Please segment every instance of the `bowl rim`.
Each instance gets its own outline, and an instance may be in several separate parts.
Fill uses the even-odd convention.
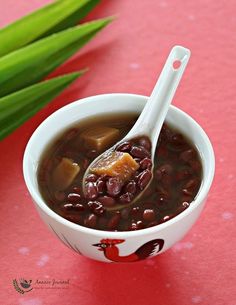
[[[187,209],[169,220],[165,222],[152,227],[133,231],[104,231],[86,227],[73,223],[59,215],[51,209],[48,206],[40,194],[35,188],[30,177],[29,166],[30,151],[34,141],[41,133],[41,131],[48,122],[55,116],[68,109],[73,108],[88,102],[94,100],[104,97],[125,97],[123,96],[139,99],[147,99],[148,97],[144,95],[125,93],[109,93],[105,94],[102,94],[86,97],[67,104],[54,112],[43,121],[36,129],[31,136],[25,148],[23,159],[23,175],[28,190],[35,204],[46,214],[57,222],[73,230],[87,234],[100,237],[108,236],[111,238],[124,238],[141,236],[155,234],[172,225],[182,220],[194,211],[197,207],[203,203],[208,193],[213,181],[215,170],[215,158],[213,148],[207,135],[201,126],[188,114],[182,110],[173,105],[169,106],[176,112],[187,117],[195,127],[203,139],[209,153],[211,157],[208,166],[209,168],[207,173],[203,178],[201,187],[197,196]]]

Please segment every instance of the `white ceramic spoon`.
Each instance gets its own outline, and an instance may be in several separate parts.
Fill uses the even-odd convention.
[[[152,163],[154,160],[155,151],[158,139],[162,126],[175,93],[181,79],[190,57],[190,50],[180,46],[174,46],[172,49],[167,59],[162,71],[149,99],[148,100],[138,119],[130,131],[124,138],[95,159],[88,167],[84,175],[83,182],[83,187],[85,184],[85,177],[89,174],[91,166],[100,161],[98,160],[109,154],[119,144],[141,136],[147,136],[150,140],[152,144],[151,155]],[[148,185],[135,197],[131,203],[127,204],[117,205],[111,208],[105,208],[108,210],[120,210],[134,203],[139,198],[149,185],[152,179],[150,179]]]

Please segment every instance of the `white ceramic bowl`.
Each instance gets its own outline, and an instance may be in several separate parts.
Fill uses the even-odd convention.
[[[46,147],[57,134],[61,131],[87,117],[109,113],[140,113],[145,104],[147,97],[138,95],[128,94],[106,94],[86,98],[67,105],[54,113],[50,116],[36,129],[28,143],[25,151],[23,163],[23,169],[25,181],[37,209],[43,220],[59,239],[66,245],[73,250],[83,255],[99,261],[110,262],[114,261],[125,262],[140,260],[163,252],[169,248],[183,237],[192,226],[199,216],[202,209],[213,179],[215,166],[214,159],[214,153],[210,142],[207,136],[201,127],[188,115],[174,106],[170,107],[166,120],[175,127],[192,139],[198,149],[201,156],[203,167],[203,179],[201,187],[195,199],[187,209],[180,214],[168,221],[162,224],[142,230],[126,232],[117,232],[101,231],[80,226],[69,221],[58,215],[47,206],[39,191],[37,179],[37,171],[40,158]]]

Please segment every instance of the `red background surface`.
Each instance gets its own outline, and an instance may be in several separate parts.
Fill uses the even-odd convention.
[[[89,66],[91,70],[75,83],[59,97],[0,144],[0,225],[1,229],[0,302],[4,305],[60,305],[89,304],[102,305],[155,304],[166,305],[179,304],[183,305],[198,304],[236,305],[235,279],[236,265],[235,229],[236,225],[235,204],[235,162],[236,146],[235,141],[236,127],[235,94],[236,4],[234,0],[193,0],[189,1],[173,0],[114,0],[105,1],[90,14],[88,19],[97,18],[115,14],[119,17],[75,57],[57,71],[61,73]],[[22,160],[23,152],[29,137],[42,120],[55,110],[68,103],[77,99],[92,95],[109,92],[127,92],[149,95],[170,49],[175,43],[191,48],[192,57],[173,103],[189,113],[203,126],[212,141],[216,155],[216,174],[206,207],[198,221],[182,241],[165,253],[153,259],[133,264],[104,264],[79,256],[68,249],[53,236],[40,219],[32,203],[24,183],[22,173]],[[43,5],[46,0],[0,0],[0,26],[4,25]],[[12,280],[21,277],[34,280],[58,279],[71,281],[67,290],[34,289],[23,296],[14,290]]]

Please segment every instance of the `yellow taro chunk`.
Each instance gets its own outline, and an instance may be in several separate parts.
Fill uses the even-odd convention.
[[[98,162],[91,167],[90,171],[95,174],[99,175],[107,175],[120,178],[124,182],[128,180],[132,175],[139,167],[139,165],[132,157],[129,153],[126,153],[114,151],[110,152],[102,158],[98,160]]]
[[[81,133],[81,137],[84,141],[85,144],[88,148],[96,150],[100,152],[110,147],[114,144],[116,143],[119,138],[119,131],[118,129],[104,126],[97,126],[92,129],[85,130],[85,131]]]
[[[73,181],[79,172],[80,170],[80,166],[76,163],[74,163],[71,159],[67,158],[63,158],[54,170],[52,174],[52,183],[55,189],[58,190],[62,191],[66,189]]]

